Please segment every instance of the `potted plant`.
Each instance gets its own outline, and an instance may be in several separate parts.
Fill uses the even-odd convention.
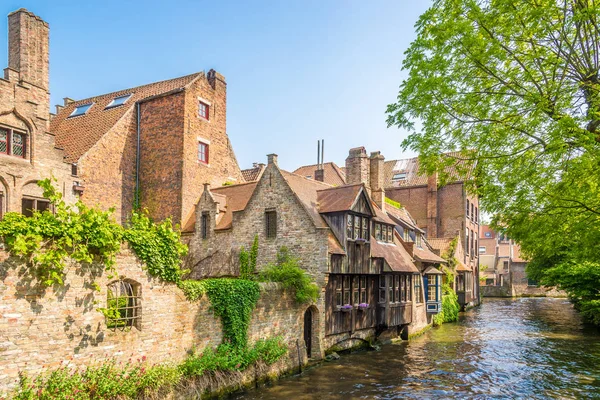
[[[369,305],[368,303],[361,303],[358,305],[358,309],[360,310],[364,310],[368,309]]]
[[[353,308],[353,306],[349,304],[348,304],[341,306],[340,309],[342,312],[350,312]]]
[[[356,240],[355,238],[355,243],[358,244],[362,244],[366,243],[366,239],[362,238],[357,238]]]

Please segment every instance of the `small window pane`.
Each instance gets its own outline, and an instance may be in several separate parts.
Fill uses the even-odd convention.
[[[35,200],[31,199],[23,198],[22,201],[22,214],[25,216],[30,217],[33,215],[33,211],[35,208]]]
[[[2,129],[0,129],[0,153],[8,154],[8,130]]]
[[[379,224],[375,224],[375,235],[377,240],[380,241],[381,241],[382,234],[381,231],[381,225]]]
[[[203,118],[208,120],[209,118],[209,105],[200,101],[199,104],[199,116]]]
[[[38,200],[36,202],[36,209],[41,212],[45,211],[50,209],[50,201]]]
[[[353,232],[353,216],[349,214],[347,216],[347,238],[350,239],[352,238]]]
[[[70,117],[78,116],[81,115],[86,114],[93,104],[94,103],[88,103],[90,104],[86,104],[75,107],[74,111],[70,114]]]
[[[391,243],[392,241],[393,243],[393,227],[389,226],[388,225],[387,236],[387,241]]]
[[[277,216],[275,211],[269,211],[265,212],[266,234],[267,238],[275,238],[277,234]]]
[[[198,144],[198,160],[202,162],[207,164],[208,162],[208,145],[204,143],[200,142]]]
[[[21,134],[13,132],[12,137],[12,148],[11,152],[13,155],[23,157],[24,155],[25,140],[23,134]]]
[[[360,235],[361,219],[359,216],[354,216],[354,239],[358,239]]]
[[[124,104],[131,96],[131,94],[127,94],[127,95],[120,96],[115,98],[108,104],[106,108],[116,107]]]

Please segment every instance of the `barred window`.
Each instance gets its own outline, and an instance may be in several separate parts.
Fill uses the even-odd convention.
[[[208,236],[208,220],[209,218],[208,213],[204,212],[203,213],[201,216],[201,235],[202,239],[206,239]]]
[[[106,320],[107,328],[115,330],[117,329],[124,330],[133,326],[141,330],[141,300],[139,294],[139,284],[129,281],[123,280],[119,280],[108,285]]]
[[[5,128],[0,128],[0,153],[3,154],[12,155],[21,158],[26,158],[26,136],[24,133],[20,133],[11,129]]]
[[[8,154],[8,138],[9,134],[8,130],[4,129],[0,129],[0,153]]]
[[[277,234],[277,216],[276,211],[272,210],[264,212],[266,213],[265,214],[266,234],[267,238],[275,238]]]

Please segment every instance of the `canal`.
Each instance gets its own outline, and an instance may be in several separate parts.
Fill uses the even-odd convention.
[[[459,322],[435,328],[414,340],[383,346],[380,351],[358,352],[344,356],[339,360],[322,364],[306,371],[301,375],[283,379],[271,386],[235,395],[234,399],[347,399],[361,398],[370,399],[422,399],[427,398],[446,399],[465,398],[488,399],[520,398],[537,399],[560,398],[600,398],[600,332],[595,328],[585,327],[566,299],[534,298],[517,299],[486,299],[482,306],[463,314]]]

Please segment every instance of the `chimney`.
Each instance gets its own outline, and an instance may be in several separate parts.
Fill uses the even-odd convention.
[[[278,155],[272,153],[267,155],[268,159],[268,165],[275,164],[273,165],[278,165]]]
[[[204,188],[204,192],[206,192],[210,191],[210,183],[205,183],[203,184]]]
[[[19,80],[41,88],[48,91],[49,87],[49,25],[39,17],[25,9],[22,8],[13,12],[8,15],[8,33],[9,48],[8,67],[19,72]]]
[[[317,168],[315,172],[315,180],[317,181],[324,182],[324,168],[323,164],[324,148],[324,138],[323,140],[316,142],[318,143],[317,150]]]
[[[226,89],[226,81],[224,76],[213,69],[211,69],[207,74],[207,79],[212,88],[216,90],[218,88]]]
[[[427,183],[427,238],[434,238],[438,237],[438,176],[437,172],[432,173],[434,174],[428,176]]]
[[[346,176],[347,184],[356,184],[363,183],[368,188],[370,188],[369,179],[369,160],[366,151],[364,147],[350,149],[349,154],[346,160]]]
[[[375,152],[371,152],[370,159],[370,180],[371,196],[373,200],[382,211],[385,211],[385,201],[384,178],[384,158],[379,151]]]
[[[66,106],[74,102],[75,100],[72,99],[68,97],[64,97],[66,98],[63,98],[64,106]]]

